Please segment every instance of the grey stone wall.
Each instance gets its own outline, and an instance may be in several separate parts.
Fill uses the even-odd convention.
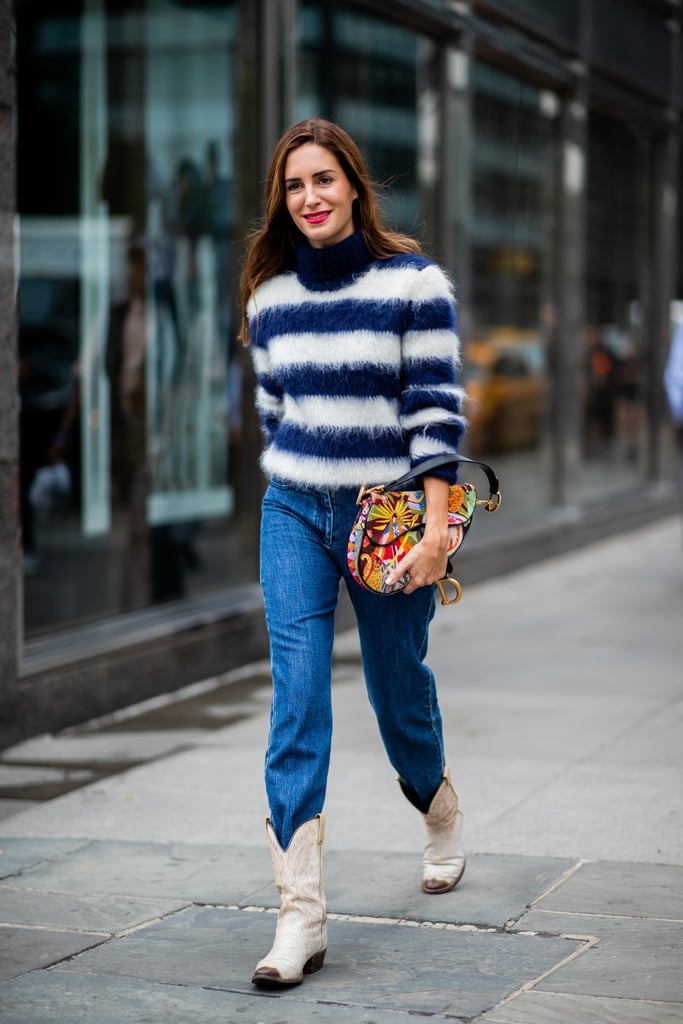
[[[16,294],[14,258],[15,175],[14,126],[14,53],[12,7],[11,0],[0,0],[0,718],[12,711],[17,683],[20,611],[18,566],[18,441],[17,418]]]

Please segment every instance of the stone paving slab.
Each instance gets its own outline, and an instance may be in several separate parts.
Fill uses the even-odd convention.
[[[63,855],[27,869],[7,885],[14,890],[44,890],[63,893],[110,895],[202,903],[277,906],[278,899],[265,846],[257,849],[201,845],[95,841],[74,849],[65,848]],[[332,851],[325,859],[325,877],[329,911],[337,913],[501,927],[518,916],[573,865],[570,860],[477,854],[470,856],[465,876],[456,891],[438,899],[421,893],[421,859],[416,855]],[[23,857],[32,860],[26,841]]]
[[[563,884],[542,900],[538,907],[547,911],[604,915],[617,915],[623,917],[661,918],[683,920],[683,866],[597,862],[583,864]]]
[[[681,1024],[683,1020],[683,1008],[679,1005],[657,1001],[634,1000],[559,994],[549,994],[535,991],[524,993],[480,1018],[481,1024],[567,1024],[572,1021],[578,1024]]]
[[[176,843],[159,843],[94,841],[60,857],[28,870],[12,882],[14,888],[39,889],[80,894],[86,893],[191,901],[200,903],[233,904],[253,890],[262,889],[272,878],[268,852],[264,849],[234,848]]]
[[[440,898],[420,896],[419,869],[424,823],[400,796],[369,709],[356,654],[345,666],[347,684],[335,678],[335,748],[329,784],[326,877],[332,905],[385,914],[382,922],[341,914],[330,921],[330,950],[325,970],[296,990],[278,995],[253,992],[249,980],[254,963],[271,944],[276,915],[232,909],[233,901],[274,902],[263,824],[263,752],[267,729],[268,687],[250,709],[205,702],[200,747],[158,759],[12,816],[0,824],[0,865],[5,891],[17,892],[39,921],[80,904],[99,925],[101,907],[154,904],[166,916],[115,938],[65,929],[9,926],[0,929],[0,950],[26,954],[18,969],[31,971],[0,986],[0,1021],[27,1024],[188,1023],[297,1023],[400,1024],[424,1017],[484,1024],[683,1024],[681,927],[678,876],[664,865],[683,865],[680,770],[682,585],[679,523],[644,531],[636,548],[627,537],[470,590],[459,609],[438,612],[430,638],[430,661],[437,674],[452,769],[464,804],[470,860],[461,889]],[[33,763],[59,772],[23,776],[24,784],[52,794],[71,767],[89,769],[98,757],[87,728],[78,734],[87,744],[43,760],[34,746]],[[151,719],[99,728],[111,772],[132,731],[155,729]],[[451,915],[497,926],[395,924],[396,917]],[[374,886],[366,885],[367,849],[410,856],[387,866],[391,883],[384,888],[381,857],[373,868]],[[165,723],[157,753],[185,727],[197,727],[180,703]],[[14,784],[32,764],[26,747],[13,764],[4,761],[11,798],[28,794]],[[29,836],[67,839],[63,847],[20,845]],[[550,891],[558,870],[566,863],[578,867]],[[648,644],[642,644],[642,614],[648,608]],[[496,644],[487,643],[492,620],[500,626]],[[591,948],[568,934],[597,937]],[[453,639],[466,639],[453,663]],[[518,924],[500,930],[504,917]]]
[[[502,927],[509,921],[517,918],[573,865],[571,860],[479,854],[469,856],[463,879],[452,893],[437,897],[424,894],[421,889],[421,856],[407,854],[342,852],[330,852],[325,861],[326,891],[330,910],[338,913],[409,919],[419,921],[436,921]],[[277,906],[275,889],[271,886],[269,905]]]
[[[6,878],[32,867],[87,845],[88,840],[82,839],[28,839],[12,837],[0,837],[0,878]]]
[[[683,864],[683,829],[675,826],[683,817],[683,791],[680,765],[608,764],[588,761],[560,771],[542,787],[525,792],[518,803],[477,832],[477,848],[493,852],[514,852],[539,856],[554,855],[559,851],[592,860]],[[680,661],[677,670],[680,676]]]
[[[512,931],[529,930],[542,933],[599,937],[599,941],[570,965],[559,969],[539,984],[538,990],[633,999],[647,999],[679,1003],[683,1012],[683,979],[681,953],[683,946],[683,922],[597,916],[588,914],[562,914],[534,910],[523,917]]]
[[[103,942],[102,936],[53,930],[13,927],[0,927],[0,983],[23,974],[51,966]]]
[[[306,984],[281,994],[282,1020],[299,1020],[299,1004],[314,1001],[469,1018],[490,1008],[515,989],[558,964],[582,946],[568,939],[483,931],[395,925],[332,919],[329,923],[329,950],[324,970],[306,979]],[[250,979],[254,965],[271,945],[276,921],[275,913],[240,911],[223,908],[195,907],[77,957],[62,966],[63,972],[134,978],[171,985],[181,978],[184,985],[226,989],[234,992],[253,993]]]
[[[440,708],[447,721],[446,737],[455,736],[453,770],[470,757],[480,757],[484,749],[498,760],[516,761],[520,756],[537,761],[541,766],[561,761],[579,762],[596,755],[605,760],[604,748],[609,749],[625,735],[634,741],[645,716],[653,714],[661,703],[648,691],[623,697],[618,701],[596,701],[594,692],[577,693],[575,689],[565,692],[528,686],[524,688],[508,686],[501,692],[485,687],[468,686],[458,678],[453,685],[439,685]],[[624,760],[629,760],[624,749]]]
[[[201,746],[142,764],[121,774],[111,774],[95,783],[69,793],[0,823],[0,835],[69,837],[87,835],[92,839],[173,842],[181,837],[189,842],[224,844],[265,845],[264,826],[267,810],[263,781],[263,752],[267,728],[264,721],[258,739],[248,750]]]
[[[66,894],[41,891],[29,891],[0,887],[0,924],[22,925],[67,931],[97,932],[103,934],[113,935],[148,922],[157,920],[188,905],[187,901],[126,899],[122,897],[80,895],[75,899],[72,893]]]
[[[681,737],[683,733],[683,700],[678,699],[644,720],[639,721],[636,727],[620,736],[595,753],[595,761],[600,762],[617,762],[631,764],[668,764],[681,768]]]
[[[291,1024],[295,1020],[297,1024],[413,1024],[415,1017],[393,1011],[366,1010],[358,1006],[347,1007],[297,999],[295,1017],[291,1016],[281,998],[255,992],[247,994],[180,985],[164,985],[126,978],[80,975],[55,970],[23,977],[0,986],[0,1020],[5,1024],[109,1024],[185,1024],[198,1020],[204,1024]]]

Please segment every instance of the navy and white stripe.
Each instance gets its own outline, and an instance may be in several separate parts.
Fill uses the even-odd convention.
[[[300,248],[297,271],[282,273],[261,284],[248,306],[252,350],[257,379],[257,405],[266,441],[261,463],[266,475],[302,486],[337,487],[389,482],[431,456],[455,453],[465,422],[461,411],[464,395],[458,379],[459,347],[451,285],[441,270],[424,257],[404,253],[381,261],[371,257],[359,232],[330,249]],[[456,475],[447,470],[442,474],[451,480]]]

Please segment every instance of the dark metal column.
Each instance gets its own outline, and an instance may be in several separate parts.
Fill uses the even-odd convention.
[[[555,299],[554,322],[550,328],[549,365],[549,415],[550,437],[548,448],[550,503],[560,509],[577,511],[581,503],[580,493],[583,438],[581,396],[583,381],[583,335],[585,320],[586,179],[588,154],[588,54],[590,50],[590,0],[581,0],[579,57],[572,66],[574,85],[572,92],[566,96],[561,117],[557,181],[558,193],[556,216],[557,231],[555,265]]]
[[[18,526],[18,427],[15,252],[14,234],[15,210],[14,53],[14,31],[11,0],[1,0],[0,5],[0,587],[0,718],[12,709],[19,667],[19,653],[21,642],[23,605],[21,597]]]
[[[266,0],[260,4],[259,37],[261,58],[260,65],[261,78],[260,85],[260,139],[262,162],[265,171],[277,140],[284,128],[294,120],[296,93],[296,27],[298,15],[298,0]]]
[[[249,235],[261,222],[268,168],[274,147],[284,127],[294,121],[296,97],[296,31],[298,14],[298,0],[262,0],[258,3],[242,0],[240,11],[239,85],[238,102],[237,190],[236,257],[241,265]],[[238,526],[245,550],[253,552],[255,571],[257,575],[259,497],[264,484],[258,462],[262,441],[254,404],[254,382],[250,352],[244,349],[241,353],[242,373],[242,430],[240,448],[238,453],[236,509]],[[234,295],[234,313],[237,323],[240,315],[238,298]]]
[[[473,56],[472,34],[464,32],[458,47],[448,46],[444,53],[442,108],[442,144],[441,205],[444,215],[440,248],[443,258],[455,281],[458,312],[459,332],[462,338],[471,337],[471,191],[472,169],[471,73]]]
[[[559,151],[555,293],[555,309],[549,351],[550,436],[549,457],[550,501],[556,507],[569,508],[578,506],[582,455],[582,436],[580,398],[582,381],[583,333],[585,321],[585,188],[587,153],[587,108],[583,94],[584,88],[581,82],[574,98],[565,105],[561,121],[561,138]]]
[[[662,473],[661,463],[665,431],[669,430],[669,420],[663,393],[663,375],[671,337],[671,322],[670,315],[671,301],[676,297],[677,215],[677,205],[681,200],[678,190],[678,176],[680,141],[680,129],[677,123],[665,136],[655,141],[653,176],[655,207],[653,214],[652,261],[649,269],[651,304],[649,323],[650,340],[647,346],[647,365],[645,369],[646,392],[645,399],[648,428],[645,471],[647,479],[660,480]]]
[[[677,234],[679,222],[678,211],[683,198],[679,193],[681,132],[680,112],[677,107],[681,69],[681,15],[678,11],[669,21],[672,58],[674,72],[671,85],[671,103],[667,113],[667,129],[655,137],[652,169],[653,197],[650,277],[648,291],[651,297],[651,304],[649,324],[650,341],[647,347],[647,365],[645,369],[646,388],[645,399],[648,428],[645,471],[648,479],[659,480],[662,476],[662,457],[666,432],[671,429],[663,391],[663,375],[671,338],[670,308],[672,299],[682,297],[676,294],[676,280],[677,260],[681,256]]]

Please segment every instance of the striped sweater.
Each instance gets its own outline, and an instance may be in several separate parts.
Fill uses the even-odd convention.
[[[452,288],[441,270],[424,257],[403,253],[380,261],[371,256],[359,231],[340,243],[328,248],[299,247],[296,271],[282,272],[260,285],[248,305],[251,344],[257,381],[256,402],[266,442],[260,464],[267,476],[303,487],[335,488],[389,482],[433,456],[455,452],[465,424],[462,413],[463,391],[458,382],[459,351]],[[437,475],[455,480],[454,466]]]

